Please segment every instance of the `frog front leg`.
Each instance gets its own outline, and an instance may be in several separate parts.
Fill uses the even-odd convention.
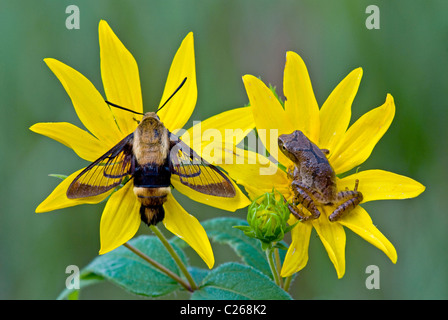
[[[296,166],[289,166],[287,170],[287,174],[288,178],[290,178],[292,180],[296,179],[296,178],[298,175],[298,170]]]
[[[321,151],[326,155],[324,156],[328,156],[330,154],[330,150],[328,149],[321,149]]]
[[[317,208],[314,201],[316,192],[315,192],[301,182],[296,180],[292,182],[291,186],[295,195],[293,200],[294,206],[288,205],[290,212],[300,220],[305,221],[311,219],[316,219],[320,216],[320,212]],[[302,211],[296,207],[296,204],[302,204],[304,208],[306,208],[311,214],[311,216],[304,216]]]
[[[355,186],[354,190],[349,190],[341,191],[337,193],[337,199],[336,203],[339,204],[338,206],[329,217],[330,222],[336,221],[342,217],[345,214],[351,211],[363,200],[363,196],[361,192],[357,191],[359,182],[359,180],[355,180]]]

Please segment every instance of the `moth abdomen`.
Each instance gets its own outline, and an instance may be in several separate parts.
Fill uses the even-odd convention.
[[[149,226],[152,225],[156,225],[156,224],[164,219],[165,213],[164,209],[162,205],[154,206],[147,206],[141,205],[140,209],[140,213],[141,219],[143,222]]]
[[[138,200],[141,204],[140,213],[142,221],[149,225],[156,224],[164,219],[164,213],[163,204],[167,201],[167,197],[171,192],[170,187],[165,187],[151,188],[138,186],[134,186],[134,192]]]

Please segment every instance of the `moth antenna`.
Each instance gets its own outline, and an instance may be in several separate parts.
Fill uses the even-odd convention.
[[[137,112],[133,110],[120,106],[109,101],[105,100],[105,101],[109,106],[124,110],[135,114],[144,115],[144,113]],[[170,100],[180,89],[185,83],[187,79],[187,77],[186,76],[178,87],[173,93],[163,104],[157,111],[160,111]]]
[[[135,114],[144,115],[144,113],[137,112],[127,108],[123,107],[120,106],[110,102],[106,100],[105,101],[109,106],[124,110]]]
[[[185,77],[179,86],[173,93],[163,104],[157,111],[160,111],[170,100],[180,89],[185,83],[187,79],[187,77]]]

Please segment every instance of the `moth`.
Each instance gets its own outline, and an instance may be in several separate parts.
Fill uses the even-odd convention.
[[[163,220],[165,213],[163,206],[171,192],[171,175],[177,175],[181,183],[201,193],[214,196],[231,198],[236,196],[235,188],[227,176],[216,167],[207,162],[178,137],[169,131],[160,120],[155,112],[139,113],[106,101],[110,106],[144,115],[135,131],[124,138],[103,155],[84,169],[73,181],[69,186],[66,194],[69,199],[74,199],[95,196],[106,192],[124,183],[129,183],[132,179],[134,186],[133,190],[140,204],[140,213],[142,221],[149,225],[154,225]],[[167,103],[181,88],[187,79],[186,77],[180,85],[158,110],[164,107]]]

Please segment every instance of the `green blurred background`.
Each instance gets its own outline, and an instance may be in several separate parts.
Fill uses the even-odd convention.
[[[102,92],[98,39],[98,22],[104,18],[138,61],[145,111],[152,110],[159,102],[171,61],[181,41],[189,31],[194,31],[198,85],[198,103],[191,120],[203,120],[217,113],[248,104],[241,77],[245,74],[253,74],[281,89],[286,50],[298,52],[307,64],[317,99],[320,106],[336,85],[354,68],[363,67],[364,74],[353,108],[352,120],[384,102],[387,92],[394,96],[397,109],[392,125],[361,169],[379,168],[412,177],[425,185],[427,190],[417,199],[373,202],[365,205],[374,222],[395,246],[399,255],[396,266],[380,251],[347,230],[346,273],[340,281],[316,233],[312,234],[309,263],[293,282],[292,295],[298,299],[448,299],[447,211],[444,205],[447,190],[447,136],[448,34],[448,1],[263,1],[259,0],[223,1],[102,1],[0,0],[0,144],[1,148],[0,223],[0,299],[54,299],[64,289],[66,265],[84,266],[98,254],[100,216],[104,205],[87,205],[41,214],[34,214],[35,207],[60,183],[56,178],[48,177],[49,173],[69,174],[86,164],[68,148],[48,138],[33,133],[27,129],[36,122],[65,121],[80,125],[67,94],[42,60],[47,57],[59,59],[84,74]],[[135,297],[110,284],[102,284],[85,289],[81,297],[85,299],[131,299]],[[245,217],[245,210],[231,214],[180,198],[181,203],[201,220],[226,215]],[[66,7],[74,3],[80,8],[80,30],[69,30],[65,27]],[[366,267],[373,264],[380,268],[380,290],[365,289]],[[380,8],[380,30],[368,30],[365,25],[367,6],[373,4]],[[214,245],[217,264],[229,259],[230,252],[224,247]],[[189,250],[193,263],[200,267],[206,266]],[[185,298],[181,294],[166,298]],[[150,233],[145,227],[139,233]]]

